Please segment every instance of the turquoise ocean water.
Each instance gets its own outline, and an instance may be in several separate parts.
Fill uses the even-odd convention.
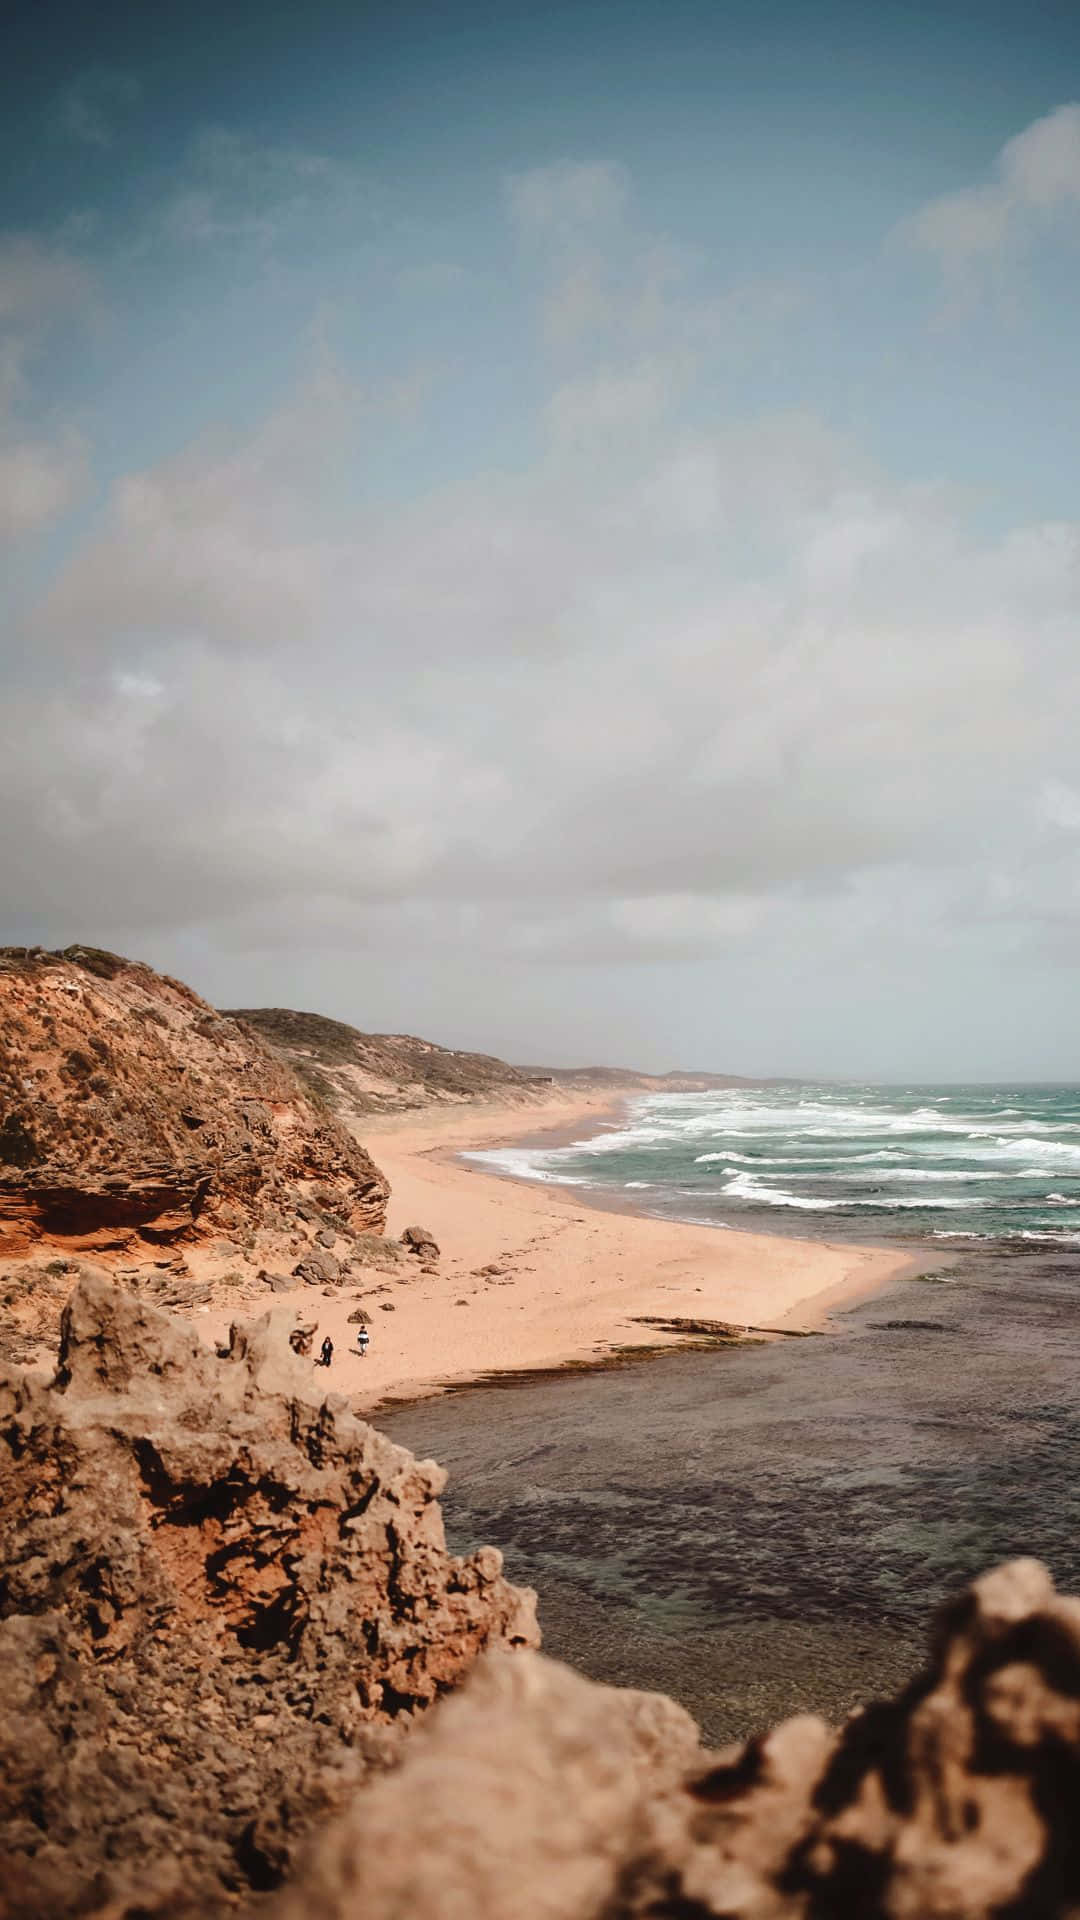
[[[593,1137],[562,1146],[516,1146],[470,1155],[476,1162],[518,1177],[621,1194],[643,1210],[718,1226],[761,1228],[807,1236],[825,1232],[874,1241],[897,1234],[905,1238],[1080,1247],[1080,1088],[1053,1086],[988,1087],[784,1085],[686,1095],[643,1096],[631,1101],[625,1116]]]

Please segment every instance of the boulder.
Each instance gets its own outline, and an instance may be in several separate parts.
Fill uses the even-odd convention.
[[[401,1243],[410,1253],[423,1260],[438,1260],[440,1250],[430,1231],[423,1227],[411,1226],[405,1229],[400,1236]]]
[[[699,1752],[693,1723],[668,1700],[594,1685],[538,1656],[485,1656],[464,1688],[417,1731],[396,1769],[374,1781],[321,1835],[300,1881],[271,1904],[274,1920],[569,1920],[889,1920],[1069,1920],[1080,1904],[1080,1601],[1059,1598],[1038,1563],[1020,1560],[983,1577],[940,1619],[928,1667],[895,1702],[872,1705],[834,1733],[813,1716],[800,1716],[755,1740],[710,1757]]]
[[[319,1286],[328,1283],[338,1283],[341,1278],[341,1266],[335,1255],[321,1247],[315,1247],[303,1256],[293,1268],[293,1274],[297,1280],[312,1286]]]

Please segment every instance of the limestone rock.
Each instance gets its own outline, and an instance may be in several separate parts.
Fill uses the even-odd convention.
[[[460,1679],[487,1644],[536,1645],[533,1596],[508,1586],[493,1548],[461,1560],[447,1553],[437,1499],[444,1477],[361,1422],[288,1352],[288,1316],[269,1316],[216,1357],[188,1327],[122,1293],[105,1275],[85,1274],[67,1306],[55,1380],[0,1374],[0,1911],[6,1920],[59,1920],[73,1914],[213,1916],[276,1884],[312,1825],[339,1806],[390,1737],[385,1730],[420,1713]]]
[[[576,1920],[608,1913],[624,1864],[634,1859],[652,1799],[675,1787],[700,1751],[694,1722],[667,1698],[594,1685],[558,1664],[531,1656],[486,1656],[463,1691],[434,1714],[423,1733],[411,1740],[398,1772],[372,1784],[320,1841],[295,1887],[272,1904],[273,1920],[472,1920]]]
[[[869,1707],[835,1734],[809,1715],[711,1760],[697,1752],[693,1725],[671,1702],[596,1686],[540,1658],[484,1657],[463,1689],[420,1728],[394,1771],[373,1782],[319,1838],[297,1881],[271,1905],[278,1920],[638,1920],[1007,1920],[1074,1920],[1080,1905],[1080,1602],[1057,1597],[1043,1568],[1021,1560],[986,1576],[942,1616],[928,1668],[895,1702]]]
[[[276,1273],[269,1273],[264,1270],[260,1272],[259,1277],[272,1293],[279,1294],[294,1290],[298,1283],[295,1276]]]
[[[429,1230],[423,1227],[409,1226],[401,1233],[400,1238],[402,1245],[418,1258],[422,1260],[436,1261],[439,1257],[440,1250]]]
[[[341,1277],[341,1267],[335,1256],[321,1247],[314,1247],[293,1267],[293,1273],[296,1279],[313,1286],[339,1282]]]

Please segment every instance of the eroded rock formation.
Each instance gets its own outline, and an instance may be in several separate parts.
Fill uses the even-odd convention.
[[[94,1914],[216,1915],[273,1886],[290,1868],[300,1841],[388,1751],[394,1732],[459,1681],[485,1645],[535,1646],[534,1596],[507,1585],[494,1548],[460,1560],[446,1551],[437,1497],[444,1477],[355,1418],[340,1397],[321,1398],[313,1369],[289,1353],[286,1328],[271,1316],[217,1357],[183,1324],[127,1296],[103,1274],[85,1271],[66,1309],[56,1379],[0,1376],[0,1915],[11,1920]]]
[[[70,1300],[55,1380],[0,1376],[0,1920],[212,1920],[231,1911],[290,1920],[974,1920],[1073,1920],[1080,1911],[1080,1601],[1059,1597],[1039,1564],[1020,1560],[985,1576],[940,1619],[926,1669],[895,1702],[873,1705],[838,1730],[802,1716],[739,1748],[707,1755],[687,1714],[665,1698],[597,1686],[537,1655],[533,1597],[507,1585],[491,1548],[462,1561],[446,1553],[437,1499],[443,1477],[355,1419],[340,1398],[320,1399],[312,1366],[288,1353],[289,1310],[213,1354],[187,1329],[90,1272]]]
[[[928,1669],[895,1703],[871,1707],[835,1735],[812,1716],[789,1721],[761,1740],[710,1759],[696,1752],[693,1725],[668,1701],[596,1686],[543,1659],[486,1657],[463,1689],[418,1732],[395,1772],[373,1783],[323,1835],[294,1887],[274,1901],[275,1920],[461,1920],[822,1920],[1019,1920],[1074,1915],[1080,1903],[1080,1601],[1057,1597],[1043,1568],[1020,1560],[982,1578],[941,1620]]]
[[[253,1031],[215,1011],[186,987],[138,964],[82,947],[57,954],[25,949],[0,949],[0,1257],[22,1257],[38,1248],[142,1256],[225,1234],[247,1242],[291,1230],[301,1205],[339,1219],[345,1232],[382,1232],[388,1186],[367,1155]]]

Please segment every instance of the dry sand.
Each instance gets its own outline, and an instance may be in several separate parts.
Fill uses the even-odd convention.
[[[592,1133],[619,1110],[608,1094],[556,1098],[542,1108],[474,1107],[399,1117],[364,1129],[364,1143],[392,1183],[388,1234],[416,1224],[430,1229],[442,1252],[438,1274],[421,1273],[415,1261],[399,1273],[373,1273],[331,1298],[309,1288],[273,1303],[285,1329],[298,1317],[318,1320],[318,1342],[329,1333],[336,1348],[327,1386],[352,1396],[360,1408],[422,1396],[489,1375],[601,1362],[624,1348],[679,1344],[679,1339],[639,1323],[638,1315],[718,1320],[757,1327],[816,1328],[833,1308],[872,1291],[911,1264],[909,1255],[892,1250],[763,1236],[663,1221],[583,1203],[574,1191],[499,1177],[455,1159],[456,1151],[534,1135],[544,1125],[573,1123],[570,1138]],[[348,1318],[359,1304],[370,1313],[371,1346],[364,1360],[354,1351],[358,1328]],[[215,1311],[200,1322],[208,1338],[224,1336],[230,1315]]]

